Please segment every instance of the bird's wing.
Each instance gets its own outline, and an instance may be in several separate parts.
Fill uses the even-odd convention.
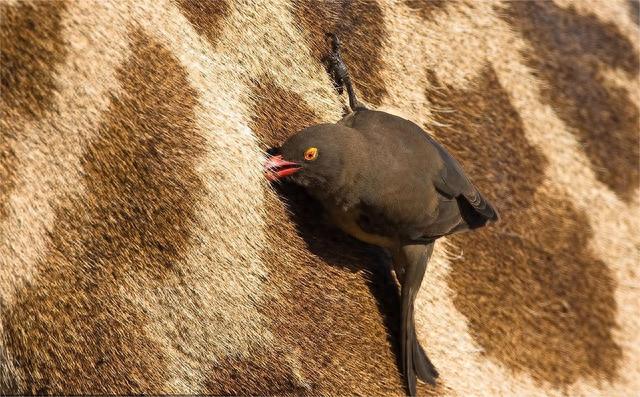
[[[498,219],[498,214],[489,202],[483,196],[480,192],[467,177],[459,163],[435,140],[429,137],[430,140],[437,149],[443,161],[443,166],[439,173],[435,174],[433,183],[439,193],[448,198],[464,197],[469,205],[479,214],[487,220],[494,221]]]

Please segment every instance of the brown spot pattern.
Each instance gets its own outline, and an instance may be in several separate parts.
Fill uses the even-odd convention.
[[[548,382],[559,387],[570,385],[581,378],[592,377],[609,381],[615,380],[623,352],[613,339],[612,332],[616,325],[615,283],[606,264],[594,257],[587,245],[592,235],[586,215],[573,207],[569,201],[544,194],[535,196],[537,206],[512,217],[513,226],[502,232],[484,232],[454,239],[456,244],[466,257],[455,265],[451,280],[459,294],[455,300],[456,305],[470,318],[470,328],[478,343],[487,349],[488,353],[513,369],[528,370],[535,380]],[[486,288],[493,285],[499,288]]]
[[[0,20],[0,57],[2,64],[0,71],[0,86],[2,107],[29,117],[37,117],[50,108],[52,103],[52,93],[56,88],[53,74],[56,66],[64,60],[66,52],[61,34],[61,17],[66,8],[66,3],[59,1],[22,3],[18,6],[0,5],[0,12],[2,16]]]
[[[602,22],[595,15],[581,15],[572,7],[564,9],[549,1],[543,2],[524,1],[511,3],[504,17],[530,42],[533,51],[526,51],[523,55],[539,77],[545,80],[548,85],[542,92],[543,97],[554,109],[575,135],[592,163],[597,178],[625,200],[631,200],[640,182],[640,118],[638,109],[630,99],[627,90],[606,80],[600,71],[607,67],[621,70],[635,78],[640,70],[640,60],[632,44],[618,29],[614,24]]]
[[[250,377],[262,376],[269,378],[274,371],[282,377],[274,386],[272,379],[268,383],[268,390],[258,387],[252,393],[267,393],[273,391],[315,395],[402,395],[404,383],[398,370],[395,353],[398,318],[394,317],[399,306],[398,291],[390,272],[390,261],[381,251],[356,241],[328,225],[323,219],[321,206],[305,194],[303,190],[285,183],[278,186],[279,200],[271,190],[266,192],[267,243],[261,253],[263,263],[268,267],[269,277],[266,286],[269,290],[268,295],[277,297],[265,303],[261,309],[271,321],[283,355],[276,360],[250,364],[255,368]],[[298,95],[279,87],[264,76],[255,84],[252,97],[257,99],[253,105],[251,127],[264,145],[280,144],[288,135],[321,120]],[[292,371],[292,361],[297,363],[297,377],[281,376]]]
[[[227,17],[230,13],[230,7],[227,0],[201,1],[200,0],[176,0],[180,10],[189,21],[197,32],[201,35],[207,38],[209,42],[213,45],[218,41],[222,31],[221,20]]]
[[[298,93],[282,88],[266,75],[251,80],[252,97],[257,99],[251,114],[252,122],[250,126],[263,145],[263,149],[279,146],[290,136],[302,129],[318,123],[320,118],[307,106],[305,101]]]
[[[207,394],[220,396],[281,395],[303,395],[308,394],[309,390],[295,375],[296,368],[286,361],[286,355],[290,352],[287,350],[279,351],[257,351],[251,352],[251,356],[247,358],[228,358],[213,366],[206,382],[205,389]]]
[[[195,91],[189,86],[184,69],[167,49],[152,41],[139,31],[131,34],[133,55],[117,72],[124,93],[119,97],[113,97],[103,122],[81,159],[85,190],[82,197],[62,205],[56,210],[56,224],[50,232],[51,242],[48,254],[39,265],[35,282],[17,293],[15,304],[2,314],[11,355],[26,377],[25,392],[58,394],[155,393],[162,391],[166,376],[162,349],[144,333],[146,314],[140,304],[129,300],[126,291],[144,285],[149,291],[162,286],[163,281],[175,273],[173,267],[190,247],[190,230],[197,221],[193,206],[205,189],[194,170],[195,163],[204,151],[204,139],[197,134],[194,122]]]
[[[55,90],[54,70],[65,58],[66,52],[61,34],[61,18],[67,3],[59,2],[40,2],[33,4],[21,4],[15,7],[0,3],[0,139],[0,220],[7,216],[7,203],[10,193],[15,187],[15,169],[19,163],[13,148],[18,138],[16,123],[18,118],[25,117],[32,119],[40,117],[48,110],[53,110],[52,94]]]
[[[621,358],[621,348],[613,341],[612,331],[615,327],[616,304],[614,297],[615,284],[607,266],[593,255],[588,247],[592,234],[587,217],[559,193],[541,193],[538,189],[543,181],[547,161],[540,150],[528,143],[518,114],[512,106],[493,69],[487,67],[471,90],[457,90],[446,86],[426,92],[435,108],[453,109],[453,113],[436,113],[436,120],[447,126],[438,131],[438,137],[461,162],[482,191],[496,204],[502,215],[501,223],[479,231],[451,237],[454,252],[464,254],[461,259],[453,261],[449,284],[455,292],[454,305],[468,318],[471,333],[487,354],[513,369],[530,373],[536,380],[560,387],[570,384],[582,377],[591,376],[613,380]]]
[[[320,61],[327,55],[330,48],[324,36],[326,32],[333,32],[338,35],[342,43],[342,53],[344,60],[348,67],[355,86],[362,94],[362,99],[375,105],[379,105],[387,92],[382,76],[384,65],[381,52],[387,42],[388,34],[385,26],[383,14],[378,2],[370,0],[340,0],[328,2],[320,2],[312,0],[293,0],[293,14],[297,21],[304,29],[313,57]]]

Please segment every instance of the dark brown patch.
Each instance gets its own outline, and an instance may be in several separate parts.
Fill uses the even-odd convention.
[[[220,21],[230,15],[230,7],[227,0],[201,1],[199,0],[176,0],[180,10],[189,21],[197,32],[201,35],[207,38],[212,45],[216,44],[221,34],[222,28]]]
[[[439,129],[438,137],[462,163],[479,187],[500,210],[503,222],[483,230],[451,237],[454,253],[463,253],[462,259],[453,261],[449,284],[455,292],[454,305],[468,318],[471,333],[487,354],[513,369],[530,373],[537,380],[558,386],[569,385],[585,375],[614,380],[622,353],[611,334],[615,326],[616,303],[614,298],[615,284],[607,266],[593,255],[588,247],[592,234],[586,215],[559,194],[553,196],[536,192],[543,180],[547,161],[540,150],[530,144],[525,137],[522,122],[492,69],[487,67],[472,90],[460,90],[444,87],[428,91],[427,96],[438,109],[452,109],[453,112],[436,113],[436,121],[449,126]]]
[[[162,348],[145,334],[146,314],[142,307],[122,293],[141,286],[149,290],[160,287],[173,273],[173,264],[182,260],[185,251],[189,249],[190,231],[197,221],[194,206],[204,189],[193,168],[204,151],[204,143],[194,124],[195,91],[190,88],[184,69],[165,48],[138,32],[132,35],[133,56],[117,71],[124,94],[114,97],[94,140],[88,146],[82,160],[84,195],[57,208],[48,256],[38,265],[35,282],[17,293],[16,303],[2,315],[11,355],[26,377],[26,392],[79,394],[90,393],[157,393],[163,390],[166,373]]]
[[[636,77],[640,69],[640,60],[632,44],[614,24],[602,22],[594,15],[581,15],[573,8],[563,9],[550,2],[511,2],[504,18],[521,32],[534,49],[523,54],[528,59],[528,63],[548,85],[542,92],[544,98],[554,109],[575,135],[592,163],[597,178],[609,187],[624,200],[631,201],[640,182],[640,120],[638,108],[633,104],[625,88],[616,86],[604,78],[601,72],[604,68],[612,68],[624,71],[631,77]]]
[[[59,1],[22,3],[18,6],[0,5],[0,57],[2,65],[0,69],[0,86],[2,107],[33,118],[41,115],[46,110],[50,110],[52,103],[52,94],[56,88],[53,74],[55,69],[65,59],[66,51],[62,36],[61,18],[66,8],[66,3]]]
[[[310,391],[296,378],[295,368],[283,361],[289,351],[254,351],[249,358],[228,358],[212,367],[205,385],[206,393],[210,395],[223,396],[242,396],[261,395],[265,396],[282,395],[305,395]]]
[[[61,34],[61,17],[65,10],[67,3],[54,1],[14,6],[0,4],[0,155],[0,220],[7,216],[7,203],[10,193],[15,187],[15,170],[19,163],[13,148],[18,138],[16,127],[17,120],[22,117],[33,119],[42,116],[46,110],[53,110],[52,94],[55,90],[54,69],[63,62],[66,52]]]
[[[272,79],[266,76],[252,80],[252,97],[256,101],[252,109],[250,126],[263,145],[263,149],[269,148],[281,145],[288,137],[305,128],[320,122],[318,116],[307,106],[305,101],[299,94],[276,85]]]
[[[590,377],[610,381],[615,380],[623,352],[613,339],[612,332],[616,325],[615,283],[606,264],[595,257],[587,246],[592,234],[586,215],[573,207],[569,201],[541,194],[535,197],[537,204],[532,210],[512,215],[511,220],[513,224],[501,232],[488,230],[453,239],[455,246],[464,253],[463,259],[454,263],[450,284],[458,293],[454,301],[457,308],[469,318],[469,327],[476,340],[487,352],[511,368],[528,371],[536,380],[547,382],[560,387],[571,384],[581,378]]]
[[[443,0],[404,0],[404,4],[413,10],[417,12],[420,17],[425,20],[431,20],[433,13],[439,10],[445,9],[447,5],[447,1]]]
[[[640,0],[627,0],[628,7],[629,9],[629,13],[631,17],[635,24],[640,26]]]
[[[0,120],[0,222],[8,216],[8,203],[10,195],[16,185],[15,181],[16,173],[16,168],[19,164],[18,159],[15,153],[14,146],[17,140],[14,130],[4,120]]]
[[[357,0],[353,1],[341,0],[326,2],[320,2],[312,0],[293,0],[293,15],[305,31],[313,55],[319,62],[328,54],[329,47],[324,35],[328,32],[333,32],[338,35],[342,43],[344,60],[348,67],[355,85],[361,92],[364,100],[378,106],[387,93],[386,87],[381,75],[384,67],[382,56],[382,51],[388,39],[388,34],[385,26],[383,14],[378,2],[370,0]]]
[[[271,322],[283,355],[276,358],[259,358],[259,363],[252,362],[252,378],[261,376],[268,380],[261,387],[258,379],[252,393],[267,394],[273,391],[288,393],[318,395],[403,395],[404,383],[398,370],[395,353],[399,319],[395,315],[399,306],[397,287],[391,276],[389,260],[381,251],[353,240],[325,223],[320,205],[295,186],[284,184],[278,188],[279,200],[271,190],[266,192],[267,242],[261,254],[263,263],[269,268],[268,296],[274,296],[259,309]],[[265,146],[281,143],[289,135],[320,120],[300,97],[279,87],[266,77],[255,83],[252,97],[257,99],[253,107],[250,126]],[[291,380],[298,378],[284,375],[292,371],[292,362],[296,362],[303,382]],[[272,375],[280,378],[275,384]],[[227,388],[213,390],[236,390]]]

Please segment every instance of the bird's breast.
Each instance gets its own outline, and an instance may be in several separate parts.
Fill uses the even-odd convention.
[[[368,216],[364,215],[359,207],[355,207],[347,210],[346,211],[336,206],[328,209],[332,222],[343,231],[353,237],[363,242],[387,248],[392,248],[398,246],[398,240],[391,234],[387,235],[367,226],[372,226]]]

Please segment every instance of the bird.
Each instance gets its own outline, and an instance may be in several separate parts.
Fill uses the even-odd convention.
[[[333,52],[329,58],[328,72],[334,77],[336,85],[346,85],[352,111],[336,123],[322,123],[305,128],[289,137],[265,162],[264,173],[268,180],[273,181],[285,179],[303,187],[309,194],[321,203],[333,223],[346,233],[364,242],[387,249],[393,257],[393,267],[401,287],[401,362],[409,396],[416,396],[416,378],[433,385],[439,374],[417,339],[414,320],[414,303],[437,239],[456,233],[477,229],[498,220],[498,212],[467,176],[459,162],[435,139],[415,123],[390,113],[369,109],[356,99],[346,67],[339,53],[339,43],[337,37],[331,33]]]

